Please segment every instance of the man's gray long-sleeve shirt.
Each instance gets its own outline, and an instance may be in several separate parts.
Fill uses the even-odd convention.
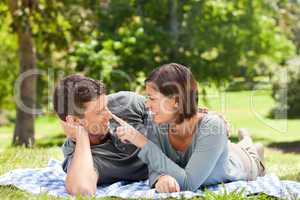
[[[109,132],[101,144],[91,145],[91,150],[95,169],[99,175],[98,184],[111,183],[122,180],[135,181],[144,180],[148,178],[148,171],[147,167],[137,156],[139,150],[134,145],[121,143],[115,135],[115,129],[119,125],[113,122],[110,125],[110,134]],[[122,118],[137,129],[143,134],[146,130],[144,121],[146,112],[144,103],[145,99],[143,97],[132,92],[124,91],[108,95],[108,107],[112,113]],[[67,139],[63,145],[62,149],[64,154],[65,159],[63,163],[63,168],[66,173],[73,157],[76,143],[69,139]]]

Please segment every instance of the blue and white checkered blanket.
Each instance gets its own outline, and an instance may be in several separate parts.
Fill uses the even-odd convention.
[[[61,166],[61,162],[56,160],[50,160],[47,167],[43,168],[29,169],[17,169],[0,176],[0,185],[13,185],[20,189],[34,194],[45,193],[56,196],[68,196],[68,195],[65,189],[64,182],[66,175]],[[260,193],[265,193],[272,196],[290,199],[291,198],[295,199],[300,198],[300,183],[292,181],[280,181],[276,175],[267,175],[263,177],[259,177],[256,181],[240,181],[228,183],[221,185],[211,186],[206,189],[221,194],[225,192],[242,191],[244,195],[248,195]],[[148,181],[143,181],[131,183],[120,181],[122,182],[117,182],[111,185],[103,186],[97,188],[96,197],[113,196],[124,198],[155,198],[153,199],[171,197],[185,197],[187,198],[195,196],[202,196],[204,193],[203,189],[196,192],[191,192],[187,191],[176,193],[156,193],[154,189],[149,188]]]

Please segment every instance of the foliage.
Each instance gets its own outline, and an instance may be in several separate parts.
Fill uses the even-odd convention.
[[[42,107],[49,103],[53,85],[49,84],[68,74],[76,72],[83,73],[94,78],[103,79],[112,91],[127,89],[133,90],[141,85],[146,75],[155,67],[167,62],[179,62],[190,67],[199,81],[204,82],[215,83],[219,86],[225,82],[231,81],[233,77],[241,75],[251,80],[256,75],[269,75],[277,65],[282,63],[295,53],[295,37],[290,36],[288,32],[294,30],[292,25],[280,11],[284,9],[288,14],[295,12],[291,7],[287,6],[289,1],[281,1],[241,0],[237,1],[215,0],[189,0],[154,0],[150,1],[142,0],[119,0],[101,1],[91,0],[87,1],[77,0],[73,1],[57,0],[40,0],[30,20],[31,20],[37,55],[37,64],[41,74],[38,80],[38,106]],[[12,84],[4,84],[16,79],[17,65],[17,42],[9,26],[11,21],[7,15],[7,6],[1,2],[1,38],[12,38],[2,42],[0,49],[3,60],[10,60],[9,65],[1,61],[1,76],[5,78],[0,83],[1,93],[0,102],[12,98]],[[286,22],[288,28],[282,25],[282,21]],[[27,13],[20,10],[20,16]],[[12,52],[7,55],[3,52]],[[7,74],[9,66],[10,74]]]
[[[228,80],[237,75],[242,75],[252,78],[258,74],[269,74],[275,63],[280,63],[294,54],[295,48],[293,44],[286,36],[277,24],[276,18],[277,14],[273,8],[266,2],[258,0],[252,1],[248,0],[234,1],[213,0],[199,1],[195,0],[191,1],[170,1],[164,0],[160,1],[128,0],[112,0],[107,9],[101,9],[96,12],[99,19],[99,29],[100,35],[94,39],[99,41],[94,53],[89,51],[91,57],[96,58],[100,51],[108,48],[107,54],[113,57],[113,67],[124,72],[135,78],[141,70],[145,75],[155,67],[164,63],[177,62],[190,66],[196,77],[200,81],[209,81],[219,84]],[[98,72],[107,67],[100,63],[96,68]],[[129,88],[126,82],[120,82],[125,88]],[[96,74],[92,69],[90,75]],[[83,70],[82,64],[78,69]],[[105,46],[108,42],[109,47]]]
[[[278,71],[276,75],[276,79],[274,79],[272,96],[275,100],[277,102],[277,106],[271,111],[271,116],[276,118],[295,117],[300,117],[300,61],[300,57],[292,59],[288,62],[286,67]]]
[[[56,1],[51,0],[47,1],[39,1],[37,9],[32,18],[33,30],[33,38],[34,36],[37,52],[37,57],[38,61],[37,63],[40,74],[38,78],[38,108],[51,103],[53,84],[56,80],[74,71],[67,58],[70,49],[74,48],[74,41],[80,41],[85,42],[90,40],[90,35],[96,25],[94,22],[94,17],[89,7],[89,2],[77,0],[75,1],[66,1],[62,0]]]
[[[0,25],[1,23],[0,30],[0,56],[1,54],[0,63],[0,108],[5,109],[14,107],[13,100],[13,96],[14,82],[16,79],[19,66],[18,65],[17,44],[17,40],[15,36],[10,33],[10,26],[11,20],[9,14],[6,9],[8,9],[6,5],[0,2]]]
[[[281,27],[281,28],[288,37],[290,39],[293,41],[297,49],[297,54],[299,54],[300,52],[300,22],[299,24],[300,18],[300,1],[298,0],[271,0],[268,2],[273,5],[275,12],[277,12],[276,18],[278,22],[278,26]]]

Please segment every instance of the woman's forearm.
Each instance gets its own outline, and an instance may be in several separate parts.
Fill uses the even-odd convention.
[[[181,167],[172,160],[165,155],[154,143],[150,142],[140,151],[138,155],[141,160],[148,165],[148,167],[157,172],[163,174],[169,175],[176,179],[179,185],[181,190],[187,190],[194,191],[198,189],[209,175],[214,167],[221,152],[223,147],[222,142],[223,138],[218,138],[218,136],[210,136],[208,140],[206,138],[203,143],[207,143],[209,147],[201,149],[203,150],[198,149],[194,152],[185,168]],[[217,145],[210,145],[213,141]]]

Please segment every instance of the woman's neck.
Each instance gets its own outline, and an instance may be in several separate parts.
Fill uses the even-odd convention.
[[[181,151],[186,151],[192,142],[192,139],[196,129],[198,125],[199,119],[200,121],[203,115],[203,114],[198,113],[200,114],[197,114],[190,119],[189,120],[185,120],[183,123],[175,125],[170,125],[169,134],[169,140],[174,149]]]
[[[174,124],[176,123],[170,124],[170,126],[169,133],[173,135],[175,136],[173,137],[184,138],[189,138],[189,136],[193,136],[194,133],[200,119],[201,119],[202,115],[201,113],[197,113],[196,115],[191,118],[187,120],[185,120],[180,124]]]

